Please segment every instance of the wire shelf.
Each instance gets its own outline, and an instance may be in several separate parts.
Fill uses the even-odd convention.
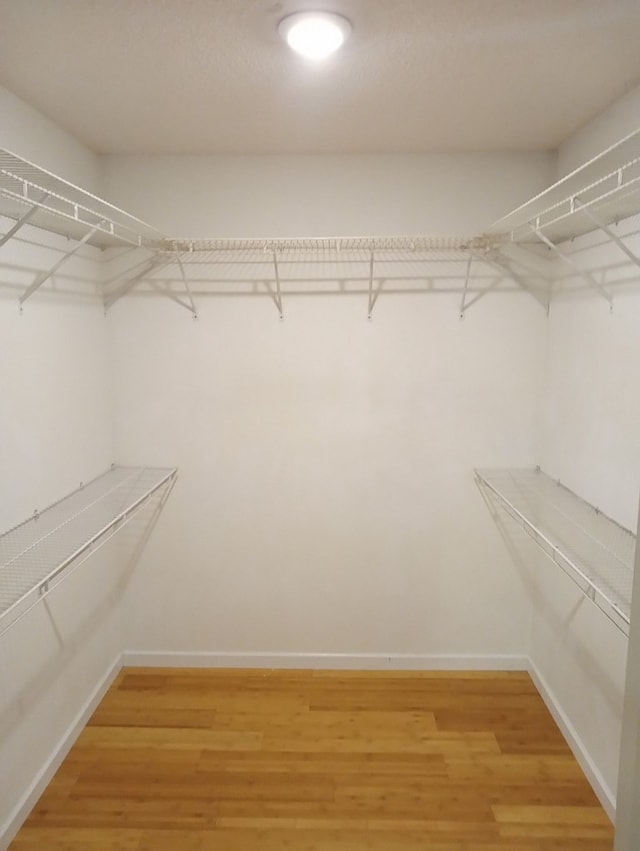
[[[81,240],[91,229],[96,229],[86,241],[90,244],[102,248],[126,244],[151,247],[165,238],[159,231],[137,218],[73,184],[5,150],[0,149],[0,215],[18,221],[28,219],[29,224],[75,240]]]
[[[219,252],[232,254],[239,252],[247,254],[319,253],[335,255],[352,252],[431,252],[466,251],[471,248],[478,250],[491,247],[497,242],[493,237],[432,236],[410,236],[320,237],[252,239],[168,239],[165,244],[165,250],[183,253],[195,252],[212,254]]]
[[[46,595],[68,571],[93,552],[142,508],[153,495],[169,487],[178,472],[175,468],[114,467],[107,472],[0,536],[0,635]]]
[[[274,291],[277,310],[283,316],[281,287],[288,283],[311,285],[336,283],[335,293],[351,291],[345,282],[362,282],[369,292],[369,317],[376,300],[375,287],[404,284],[428,292],[451,290],[462,293],[460,315],[487,293],[504,288],[503,278],[512,283],[514,289],[528,293],[547,311],[552,297],[562,291],[571,291],[576,278],[612,304],[613,292],[611,280],[601,284],[600,277],[585,269],[560,244],[586,233],[600,230],[627,256],[625,262],[635,276],[640,263],[626,236],[612,229],[611,224],[640,213],[640,130],[635,131],[477,235],[427,235],[188,239],[170,238],[134,216],[6,150],[0,150],[0,218],[12,223],[0,239],[0,247],[27,224],[69,238],[75,243],[51,268],[40,271],[18,299],[21,305],[58,272],[61,265],[85,243],[96,247],[135,246],[151,253],[142,263],[138,255],[132,265],[120,273],[117,287],[104,282],[102,292],[106,310],[138,286],[169,297],[198,317],[191,283],[198,284],[197,295],[216,294],[219,283],[264,286]],[[552,249],[530,257],[532,245]],[[316,293],[313,286],[302,287],[298,291]]]
[[[557,244],[595,230],[602,224],[608,225],[640,213],[640,130],[636,130],[495,223],[488,231],[489,235],[503,235],[515,242],[537,242],[536,230],[542,232],[548,239]]]
[[[539,470],[476,470],[476,477],[480,484],[524,529],[553,561],[561,567],[593,602],[627,635],[630,622],[634,556],[636,539],[634,535],[562,485]]]

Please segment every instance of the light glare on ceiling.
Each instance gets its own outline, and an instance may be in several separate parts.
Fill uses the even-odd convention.
[[[306,58],[317,61],[327,58],[341,47],[351,31],[351,24],[347,19],[338,14],[323,12],[304,12],[290,15],[284,18],[279,24],[279,32],[291,48]]]

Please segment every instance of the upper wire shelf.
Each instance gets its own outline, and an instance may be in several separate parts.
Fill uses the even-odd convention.
[[[0,635],[15,623],[60,581],[69,573],[67,569],[77,566],[134,516],[152,496],[169,487],[178,472],[175,468],[115,467],[19,525],[0,535]]]
[[[503,235],[515,242],[537,242],[537,230],[556,244],[598,229],[603,224],[607,225],[640,213],[640,128],[587,162],[545,190],[494,223],[488,230],[488,235]]]
[[[480,484],[524,529],[551,559],[563,569],[592,601],[627,635],[629,631],[634,564],[635,536],[568,489],[539,470],[476,470],[476,477]]]
[[[497,242],[494,237],[432,236],[415,236],[324,237],[249,239],[170,239],[165,241],[164,250],[185,254],[194,253],[212,254],[218,252],[224,254],[244,253],[273,254],[299,253],[304,254],[324,253],[340,255],[341,253],[396,252],[407,254],[418,252],[465,252],[470,249],[477,250],[492,246]]]
[[[84,238],[89,231],[93,231],[86,241],[100,249],[124,244],[153,247],[165,238],[155,228],[104,200],[8,151],[0,149],[0,215],[19,221],[28,219],[29,224],[59,235],[78,240]]]
[[[611,305],[615,287],[627,284],[628,271],[603,283],[600,276],[585,268],[560,244],[571,238],[600,229],[626,256],[625,264],[640,267],[640,258],[611,224],[640,213],[640,128],[476,236],[392,236],[207,239],[169,238],[131,214],[9,152],[0,150],[0,216],[16,222],[0,237],[0,247],[27,224],[73,239],[75,244],[53,266],[38,273],[19,298],[21,306],[85,243],[102,248],[120,245],[144,248],[151,254],[143,261],[137,253],[133,262],[102,283],[105,311],[138,286],[173,299],[197,318],[197,308],[191,283],[200,287],[195,295],[215,294],[221,281],[234,293],[245,284],[265,288],[283,318],[283,286],[289,282],[319,284],[324,293],[328,280],[337,284],[336,292],[348,292],[352,283],[363,283],[368,295],[368,318],[382,289],[407,286],[410,291],[453,291],[461,293],[460,316],[488,293],[512,286],[529,294],[548,312],[552,297],[563,290],[555,284],[575,280],[603,297]],[[554,254],[519,250],[518,245],[546,245]],[[449,264],[444,274],[433,266],[437,263]],[[556,254],[562,264],[551,262]]]

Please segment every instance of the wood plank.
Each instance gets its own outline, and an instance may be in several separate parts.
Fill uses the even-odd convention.
[[[389,672],[127,669],[118,676],[10,847],[17,850],[120,851],[280,851],[287,848],[303,851],[499,851],[613,851],[613,828],[528,675],[523,672]]]

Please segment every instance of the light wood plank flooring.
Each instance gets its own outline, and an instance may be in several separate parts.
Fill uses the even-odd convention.
[[[418,673],[171,669],[123,669],[12,844],[12,851],[44,849],[80,851],[281,851],[419,851],[612,851],[613,829],[527,673]]]

